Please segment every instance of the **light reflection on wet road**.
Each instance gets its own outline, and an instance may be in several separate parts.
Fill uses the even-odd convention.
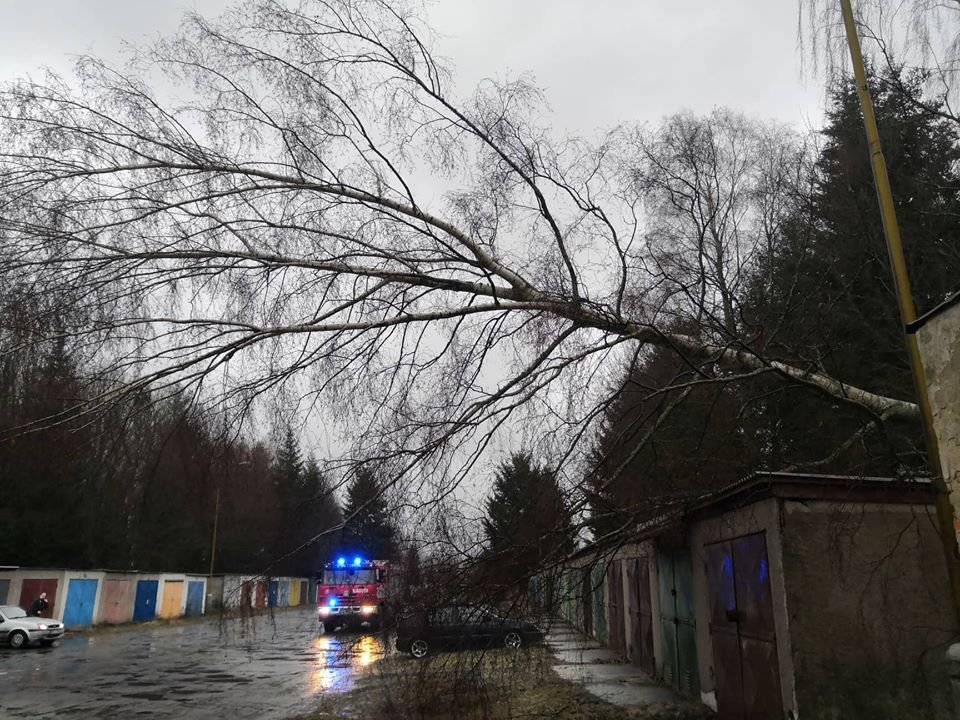
[[[16,651],[0,646],[0,718],[129,718],[133,716],[156,718],[285,720],[311,710],[322,693],[349,691],[358,676],[384,655],[385,643],[378,634],[321,634],[312,607],[244,620],[239,619],[133,629],[67,637],[56,647]]]

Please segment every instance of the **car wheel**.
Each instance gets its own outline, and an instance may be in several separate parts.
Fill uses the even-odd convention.
[[[522,636],[517,632],[510,631],[505,635],[504,642],[505,647],[513,649],[520,648],[522,644]]]
[[[411,642],[410,649],[410,653],[414,658],[421,659],[427,656],[429,652],[429,644],[424,640],[420,639],[416,639]]]
[[[9,637],[9,642],[12,648],[18,649],[27,647],[29,640],[27,634],[21,631],[14,631]]]

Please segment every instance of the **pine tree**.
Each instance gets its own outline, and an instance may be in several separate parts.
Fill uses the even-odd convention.
[[[396,553],[394,538],[396,532],[389,518],[389,508],[383,493],[383,486],[378,477],[369,468],[362,468],[357,471],[347,489],[347,495],[343,510],[345,524],[343,536],[344,549],[363,554],[368,558],[385,559],[393,558]]]
[[[855,85],[849,78],[833,88],[823,135],[826,141],[816,164],[812,194],[804,211],[793,218],[756,273],[745,313],[769,356],[794,361],[798,358],[838,379],[884,394],[913,400],[913,389],[899,314]],[[937,116],[937,100],[914,103],[902,91],[920,99],[924,78],[894,70],[869,80],[918,312],[929,310],[957,290],[960,273],[960,246],[956,232],[960,215],[960,142],[957,126]],[[771,459],[785,463],[823,458],[839,438],[850,437],[866,420],[839,402],[824,403],[823,398],[800,392],[788,392],[771,399],[766,408],[768,419],[764,431],[776,453]],[[847,472],[895,473],[906,467],[923,467],[919,427],[886,425],[874,428],[846,454],[819,468]]]
[[[486,502],[487,517],[482,521],[490,554],[503,569],[503,576],[524,578],[548,561],[560,559],[574,549],[575,540],[571,513],[555,473],[545,466],[536,464],[529,453],[514,453],[496,468],[492,493]]]
[[[591,488],[591,527],[599,537],[756,471],[790,469],[851,474],[893,475],[924,465],[919,428],[912,424],[879,422],[835,398],[764,376],[748,381],[697,385],[665,416],[680,390],[650,394],[650,389],[724,377],[724,368],[689,366],[660,349],[638,354],[617,401],[608,408],[593,451],[593,467],[585,482]],[[823,372],[845,382],[893,397],[914,398],[856,89],[849,78],[832,88],[821,150],[806,180],[798,184],[794,207],[752,269],[739,311],[751,349],[766,357]],[[903,89],[920,98],[923,77],[885,74],[870,81],[918,310],[928,310],[960,288],[960,245],[956,232],[960,215],[960,143],[957,126],[939,117],[937,101],[912,102]]]
[[[331,531],[342,522],[341,510],[335,499],[330,482],[314,458],[310,456],[304,465],[302,487],[303,520],[300,526],[300,543],[311,543],[306,557],[312,558],[305,569],[309,573],[319,572],[336,549],[336,539]]]

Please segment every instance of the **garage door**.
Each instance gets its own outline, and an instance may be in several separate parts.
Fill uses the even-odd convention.
[[[184,597],[184,581],[180,580],[169,580],[164,582],[163,587],[163,598],[160,613],[160,618],[175,618],[180,616],[183,605]]]
[[[713,647],[719,717],[723,720],[778,720],[783,717],[768,559],[764,533],[757,533],[707,546],[710,608],[710,630]]]
[[[156,580],[138,580],[137,586],[133,620],[136,622],[144,622],[152,620],[156,617],[156,606],[159,582]]]
[[[120,623],[129,622],[132,617],[133,607],[131,595],[134,590],[135,584],[128,580],[106,579],[103,584],[100,605],[100,622],[111,623]]]
[[[98,581],[94,579],[74,579],[68,581],[66,602],[64,608],[63,624],[67,627],[85,627],[93,624],[94,610]]]
[[[627,578],[629,594],[629,611],[631,619],[631,631],[629,653],[631,661],[651,676],[655,674],[653,646],[653,624],[651,594],[649,575],[649,564],[647,558],[635,558],[627,561]]]
[[[203,608],[203,597],[204,583],[201,581],[190,581],[187,586],[187,595],[185,609],[185,616],[198,616],[202,614]]]
[[[58,584],[58,580],[53,578],[47,578],[43,579],[23,579],[21,587],[21,592],[19,602],[20,606],[28,610],[33,602],[43,592],[47,593],[48,608],[43,615],[47,617],[56,617],[56,605]]]
[[[659,587],[661,610],[661,620],[664,681],[685,695],[697,697],[700,691],[696,641],[696,628],[693,601],[692,564],[689,551],[663,549],[658,551]]]

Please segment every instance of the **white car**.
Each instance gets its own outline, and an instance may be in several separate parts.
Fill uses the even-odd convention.
[[[25,610],[18,606],[4,605],[0,607],[0,639],[6,640],[13,648],[24,648],[31,644],[38,643],[42,645],[49,646],[62,637],[64,633],[63,624],[48,618],[29,616]]]

